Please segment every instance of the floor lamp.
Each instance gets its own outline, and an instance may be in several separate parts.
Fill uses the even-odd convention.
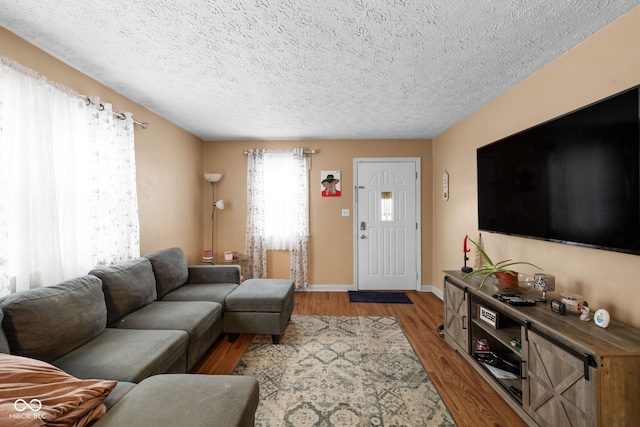
[[[215,251],[214,228],[215,228],[214,224],[215,210],[218,209],[224,209],[224,201],[220,200],[216,201],[215,196],[215,184],[222,178],[222,174],[210,173],[205,175],[205,179],[211,183],[212,189],[212,203],[211,226],[211,254],[210,254],[212,262],[215,258]],[[209,259],[209,254],[206,250],[204,259]]]

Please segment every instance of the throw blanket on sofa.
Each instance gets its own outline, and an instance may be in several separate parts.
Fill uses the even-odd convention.
[[[106,411],[103,401],[116,385],[117,381],[97,380],[84,380],[78,379],[47,363],[29,358],[6,354],[0,354],[0,425],[23,426],[84,426],[93,420],[101,417]]]

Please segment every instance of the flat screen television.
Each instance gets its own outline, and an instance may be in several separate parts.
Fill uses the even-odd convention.
[[[557,118],[477,149],[478,217],[480,230],[541,239],[556,242],[640,255],[640,114],[638,86]]]

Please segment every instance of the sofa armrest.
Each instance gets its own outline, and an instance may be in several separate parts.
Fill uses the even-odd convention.
[[[10,354],[10,347],[7,339],[2,328],[1,329],[2,322],[4,315],[1,309],[0,311],[0,353],[3,353]]]
[[[121,399],[100,419],[92,426],[97,427],[114,427],[129,426],[148,427],[189,425],[195,427],[223,426],[228,427],[253,427],[255,423],[255,415],[259,401],[259,384],[256,378],[238,375],[173,374],[174,375],[156,375],[142,381]]]
[[[226,283],[240,284],[241,270],[240,266],[236,265],[195,265],[188,267],[188,283],[193,284],[203,284]]]

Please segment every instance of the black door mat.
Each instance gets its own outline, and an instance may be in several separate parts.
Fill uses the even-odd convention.
[[[381,303],[404,304],[412,304],[412,302],[406,294],[402,292],[370,292],[352,291],[348,291],[350,302],[373,303]]]

